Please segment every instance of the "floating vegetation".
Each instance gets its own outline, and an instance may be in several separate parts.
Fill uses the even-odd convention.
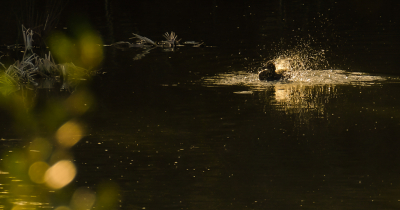
[[[104,45],[107,46],[111,46],[118,49],[123,50],[125,50],[131,48],[139,48],[143,49],[143,51],[135,56],[132,60],[138,60],[142,58],[147,54],[150,53],[151,50],[159,47],[164,49],[164,51],[174,51],[175,47],[189,46],[194,47],[201,47],[204,43],[205,42],[187,41],[183,42],[183,44],[180,44],[181,39],[178,39],[176,34],[172,31],[171,33],[166,32],[163,36],[166,40],[158,41],[154,41],[146,37],[133,33],[132,33],[134,36],[128,39],[133,39],[137,40],[133,43],[125,41],[121,41],[113,43],[110,45]]]
[[[38,79],[51,79],[56,80],[61,83],[76,83],[76,81],[84,80],[95,71],[90,71],[84,68],[78,67],[72,63],[56,64],[50,52],[48,54],[44,54],[44,58],[33,52],[32,48],[33,36],[34,35],[33,31],[22,26],[25,48],[22,59],[15,62],[7,67],[2,63],[0,69],[0,92],[5,95],[7,95],[24,87],[31,89],[39,86]],[[69,87],[72,85],[64,85],[62,87]]]
[[[129,45],[129,47],[146,47],[151,46],[169,48],[173,48],[175,47],[189,45],[193,47],[199,47],[204,44],[204,42],[186,41],[182,44],[180,44],[181,39],[177,39],[177,35],[173,31],[170,33],[166,32],[163,36],[166,40],[155,42],[148,38],[134,33],[132,34],[135,36],[129,39],[137,39],[136,43],[134,44]],[[124,42],[120,44],[123,44],[127,42]]]
[[[49,55],[45,55],[45,58],[40,58],[37,54],[33,54],[27,57],[20,61],[17,60],[14,64],[10,65],[6,69],[5,65],[1,64],[4,70],[0,70],[0,91],[4,94],[8,94],[15,91],[20,89],[22,87],[31,88],[39,86],[38,79],[52,79],[57,80],[61,83],[73,83],[77,81],[83,80],[91,75],[92,71],[76,66],[72,63],[56,64],[52,58],[49,51]],[[62,87],[66,87],[65,85]]]
[[[145,46],[147,44],[148,44],[156,46],[158,45],[153,41],[150,39],[146,37],[144,37],[134,33],[131,34],[135,35],[133,36],[139,40],[137,43],[140,47],[140,45]]]
[[[177,39],[177,35],[172,31],[170,34],[167,32],[163,35],[166,40],[167,41],[162,41],[161,43],[165,48],[165,46],[168,47],[175,47],[175,45],[181,45],[179,44],[180,38],[178,41]]]

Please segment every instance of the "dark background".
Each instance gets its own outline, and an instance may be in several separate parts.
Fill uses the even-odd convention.
[[[398,74],[399,56],[398,50],[400,37],[399,26],[400,3],[396,1],[375,1],[371,0],[363,1],[359,0],[341,1],[328,0],[324,1],[311,0],[305,1],[288,0],[262,1],[194,1],[124,1],[120,0],[102,1],[82,1],[70,0],[59,15],[58,29],[73,24],[74,17],[86,17],[100,33],[106,45],[118,41],[129,41],[132,32],[142,35],[155,40],[162,40],[161,35],[168,31],[175,31],[182,40],[193,41],[203,41],[208,45],[229,48],[234,51],[241,50],[242,55],[252,58],[262,56],[271,57],[275,48],[290,48],[304,41],[308,42],[316,49],[324,49],[332,68],[356,71],[394,74]],[[0,13],[1,20],[0,27],[2,33],[0,37],[0,44],[10,45],[23,40],[18,34],[20,27],[18,19],[25,20],[21,13],[28,14],[25,1],[12,1],[6,0],[1,2]],[[36,1],[34,6],[38,22],[44,22],[44,4],[51,1]]]
[[[94,187],[103,180],[113,180],[121,187],[120,200],[121,209],[227,209],[294,209],[304,207],[310,209],[398,209],[400,190],[399,115],[400,86],[395,82],[380,83],[374,81],[367,85],[356,83],[315,85],[307,83],[266,83],[258,91],[245,84],[207,85],[199,81],[221,73],[249,70],[276,55],[279,51],[307,44],[316,50],[325,50],[331,68],[373,74],[399,75],[399,1],[234,1],[83,1],[70,0],[60,14],[57,29],[67,33],[75,24],[88,20],[103,39],[104,44],[130,40],[133,32],[159,42],[166,31],[174,31],[184,41],[204,41],[207,47],[199,48],[181,47],[172,52],[157,47],[140,60],[132,59],[143,49],[131,49],[124,51],[110,47],[104,47],[105,57],[101,72],[105,73],[95,77],[90,87],[96,101],[88,112],[82,117],[87,126],[87,135],[73,148],[75,160],[79,172],[75,181],[76,185]],[[36,5],[29,7],[25,2],[4,0],[0,7],[0,46],[22,43],[20,23],[30,27],[42,24],[46,18],[46,8],[40,3],[56,1],[35,1]],[[20,139],[21,133],[14,130],[6,114],[1,114],[1,139]],[[37,91],[37,106],[58,93],[42,89]],[[20,15],[29,13],[33,7],[37,20]],[[234,94],[246,90],[251,94]],[[60,95],[69,96],[70,92],[64,91]],[[12,146],[10,141],[3,142]]]

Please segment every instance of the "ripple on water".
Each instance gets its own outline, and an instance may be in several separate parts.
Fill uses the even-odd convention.
[[[255,96],[261,104],[271,105],[276,110],[285,112],[287,114],[298,114],[298,121],[304,124],[309,119],[316,118],[322,118],[326,117],[325,106],[332,99],[337,97],[337,90],[336,86],[342,85],[361,86],[365,86],[380,85],[387,82],[399,82],[400,78],[393,78],[373,75],[357,72],[349,72],[342,70],[298,70],[291,72],[291,78],[286,80],[270,81],[259,81],[257,73],[251,73],[243,71],[223,73],[213,76],[202,78],[202,84],[207,87],[240,86],[248,87],[248,89],[232,93],[237,94],[251,94]]]
[[[297,85],[305,85],[309,86],[320,85],[336,85],[355,84],[365,86],[376,84],[388,80],[388,77],[372,75],[366,73],[356,72],[349,72],[342,70],[299,70],[290,72],[291,77],[287,80],[269,81],[259,81],[257,73],[251,73],[243,71],[222,73],[214,76],[202,78],[202,84],[209,87],[222,86],[241,85],[250,87],[253,89],[257,89],[261,90],[272,86],[281,85],[286,85],[290,86]]]

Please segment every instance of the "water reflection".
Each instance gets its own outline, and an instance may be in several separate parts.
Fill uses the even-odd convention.
[[[337,93],[336,89],[334,85],[318,86],[289,85],[280,85],[282,84],[271,87],[272,91],[261,91],[257,94],[262,102],[263,100],[265,104],[270,104],[275,105],[275,108],[280,111],[283,111],[288,114],[315,111],[323,115],[323,110],[324,104],[328,103],[331,98],[337,98]]]
[[[308,119],[317,118],[322,118],[326,115],[325,110],[325,106],[330,100],[338,97],[337,87],[343,85],[353,85],[364,86],[377,85],[391,78],[380,76],[376,76],[358,72],[348,72],[341,70],[301,70],[291,72],[291,77],[287,80],[272,81],[272,82],[261,81],[257,78],[259,74],[239,71],[219,74],[215,76],[207,77],[202,78],[202,84],[208,87],[235,86],[243,86],[248,88],[249,90],[233,92],[236,94],[253,94],[264,106],[264,110],[270,106],[277,111],[281,111],[287,114],[297,114],[299,120],[303,123]]]
[[[323,85],[349,85],[354,84],[366,86],[366,85],[370,85],[385,81],[389,79],[396,79],[388,77],[379,76],[358,72],[349,72],[342,70],[299,70],[297,71],[292,71],[290,78],[284,81],[271,81],[273,82],[260,81],[256,73],[242,71],[221,73],[214,76],[206,77],[202,77],[202,83],[206,86],[211,87],[228,85],[226,86],[237,85],[241,85],[246,86],[254,90],[263,90],[272,86],[283,86],[304,85],[308,86]]]

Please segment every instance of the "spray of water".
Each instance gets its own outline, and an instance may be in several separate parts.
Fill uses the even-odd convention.
[[[309,41],[300,40],[297,45],[293,46],[286,46],[284,47],[282,42],[273,47],[274,55],[275,55],[272,60],[275,63],[277,71],[297,71],[306,70],[325,69],[329,68],[329,64],[325,56],[325,49],[317,49],[313,48],[311,42]]]
[[[386,78],[379,76],[370,75],[358,72],[349,72],[341,70],[332,70],[326,57],[325,50],[317,46],[313,46],[313,42],[309,41],[299,40],[295,46],[286,44],[282,41],[279,43],[274,44],[271,50],[275,56],[269,59],[262,61],[261,65],[263,65],[269,61],[271,61],[275,63],[277,73],[289,74],[284,80],[266,82],[258,80],[258,67],[249,72],[247,71],[238,71],[228,72],[210,77],[203,78],[203,81],[206,86],[225,85],[242,85],[247,86],[257,90],[263,89],[280,84],[287,86],[291,86],[299,84],[304,85],[330,85],[347,84],[370,85],[380,81],[386,80]]]
[[[207,86],[236,85],[247,86],[254,90],[261,90],[268,89],[269,87],[278,85],[290,88],[297,85],[307,86],[322,85],[356,84],[359,85],[372,85],[378,82],[382,82],[388,79],[385,77],[358,72],[349,72],[342,70],[332,70],[325,53],[330,50],[329,47],[325,49],[311,38],[306,39],[299,39],[296,42],[294,37],[291,42],[287,42],[282,39],[280,42],[273,44],[269,52],[275,56],[264,60],[255,65],[258,67],[251,68],[251,71],[245,71],[241,70],[237,71],[227,72],[213,76],[203,78],[203,84]],[[265,65],[268,61],[272,61],[276,67],[276,72],[287,74],[283,79],[276,81],[260,81],[258,77],[259,66]],[[289,43],[296,43],[295,45]]]

